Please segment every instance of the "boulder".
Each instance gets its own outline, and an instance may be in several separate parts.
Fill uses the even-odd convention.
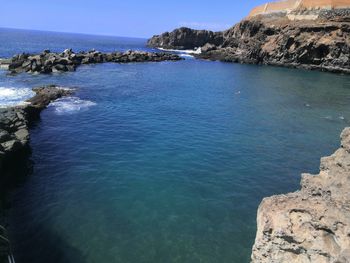
[[[332,155],[321,159],[320,171],[319,175],[303,174],[301,182],[301,190],[297,192],[265,198],[259,206],[257,218],[258,229],[252,255],[252,263],[264,263],[277,262],[281,263],[298,262],[304,263],[321,262],[331,262],[346,263],[350,262],[350,164],[350,128],[346,128],[341,135],[341,147]]]

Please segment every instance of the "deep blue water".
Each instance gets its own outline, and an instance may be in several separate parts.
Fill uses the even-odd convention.
[[[339,145],[339,133],[350,121],[350,77],[342,75],[272,67],[234,64],[190,59],[178,62],[127,64],[103,64],[78,67],[77,72],[43,76],[22,74],[10,77],[0,70],[0,87],[26,88],[46,84],[78,87],[74,97],[56,103],[45,110],[31,132],[32,159],[34,163],[34,171],[12,194],[11,207],[7,213],[16,262],[90,262],[221,262],[249,262],[251,249],[255,236],[257,207],[263,197],[298,190],[301,172],[317,173],[320,157],[332,153]],[[0,30],[0,57],[9,56],[21,51],[40,51],[47,48],[58,51],[72,47],[76,50],[96,49],[103,51],[134,49],[146,49],[145,40],[29,31]]]

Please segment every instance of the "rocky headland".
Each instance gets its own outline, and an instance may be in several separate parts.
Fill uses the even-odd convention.
[[[13,74],[25,72],[30,73],[39,73],[46,74],[60,72],[75,71],[78,66],[86,64],[91,64],[111,62],[118,63],[145,62],[177,61],[183,59],[179,56],[168,52],[155,52],[133,51],[105,53],[93,50],[86,52],[75,53],[71,49],[67,49],[61,53],[57,53],[46,50],[39,54],[27,54],[25,53],[16,55],[8,59],[0,59],[0,68],[8,69]]]
[[[194,30],[184,27],[179,28],[171,32],[166,32],[160,35],[155,36],[148,40],[148,46],[153,47],[158,47],[166,49],[187,50],[193,49],[204,46],[204,45],[208,44],[216,46],[220,45],[223,41],[223,36],[222,32],[214,32],[206,30]]]
[[[350,263],[350,128],[346,128],[341,135],[341,147],[332,155],[321,159],[320,171],[319,175],[303,174],[301,182],[301,190],[293,193],[265,198],[259,206],[257,220],[258,228],[252,255],[252,263],[317,263]]]
[[[18,167],[26,164],[24,159],[28,157],[29,149],[29,129],[31,124],[40,117],[40,112],[48,106],[50,102],[62,97],[71,95],[74,90],[61,88],[53,85],[51,86],[47,86],[35,88],[33,90],[36,94],[35,96],[27,100],[23,105],[4,108],[0,108],[0,194],[0,211],[2,208],[2,199],[10,183],[18,178],[12,178],[16,169],[25,167]],[[8,262],[8,257],[10,254],[10,246],[5,229],[0,225],[0,262]]]
[[[202,53],[195,56],[205,59],[254,64],[274,65],[287,67],[311,69],[334,72],[350,73],[350,8],[336,9],[310,9],[300,8],[294,10],[259,14],[247,17],[230,29],[220,32],[214,32],[181,28],[160,35],[154,36],[148,41],[148,45],[155,48],[176,49],[201,48]]]

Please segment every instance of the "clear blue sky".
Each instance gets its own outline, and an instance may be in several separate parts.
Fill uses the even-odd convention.
[[[182,26],[186,26],[199,29],[221,30],[229,27],[234,24],[247,15],[254,6],[264,3],[267,0],[220,0],[216,1],[200,0],[176,0],[165,0],[161,1],[157,0],[3,0],[1,4],[0,27],[46,30],[51,31],[70,32],[94,34],[137,37],[148,37]]]

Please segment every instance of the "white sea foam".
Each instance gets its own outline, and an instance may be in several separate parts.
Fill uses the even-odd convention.
[[[201,54],[201,52],[202,52],[200,47],[198,48],[197,48],[193,50],[182,50],[170,49],[158,48],[159,50],[173,52],[188,54]]]
[[[59,114],[74,113],[80,111],[84,111],[90,108],[91,107],[96,105],[97,104],[93,102],[88,100],[83,100],[77,97],[65,97],[67,98],[62,98],[55,101],[51,103],[49,107],[54,107],[56,113]]]
[[[185,54],[179,54],[180,57],[189,58],[194,58],[194,56],[193,55]]]
[[[4,87],[0,87],[0,107],[2,108],[12,106],[20,105],[24,104],[26,100],[34,96],[36,94],[29,88],[24,88]]]

